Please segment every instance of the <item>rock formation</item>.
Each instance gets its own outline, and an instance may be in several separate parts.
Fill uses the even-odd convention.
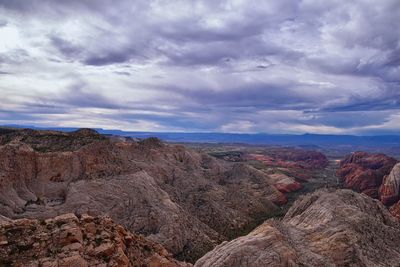
[[[328,160],[325,155],[319,152],[315,151],[303,150],[291,148],[270,148],[267,153],[261,154],[253,154],[251,153],[247,155],[241,157],[258,160],[263,162],[270,166],[289,168],[306,169],[321,169],[325,168],[328,164]]]
[[[385,176],[379,190],[380,195],[380,199],[384,205],[391,205],[397,202],[400,198],[400,191],[399,193],[400,185],[400,163],[399,163],[394,166],[389,175]]]
[[[328,159],[320,152],[288,148],[270,148],[262,153],[257,154],[251,153],[241,156],[247,160],[258,161],[264,165],[269,176],[276,188],[283,193],[288,193],[297,191],[303,187],[302,182],[306,182],[315,175],[315,171],[318,171],[324,168],[328,165]]]
[[[163,247],[140,236],[129,232],[123,227],[114,223],[109,217],[95,218],[84,214],[79,218],[72,214],[66,214],[46,220],[22,219],[0,223],[0,266],[39,266],[48,267],[53,266],[64,267],[115,266],[122,267],[135,266],[164,267],[183,267],[192,265],[176,261]]]
[[[287,193],[296,191],[302,188],[302,184],[298,182],[293,178],[285,174],[281,173],[275,173],[268,176],[270,176],[270,177],[274,182],[275,187],[280,191],[284,193]]]
[[[400,221],[400,194],[399,190],[400,184],[400,163],[398,163],[393,168],[389,175],[385,176],[382,184],[380,188],[380,199],[382,203],[388,206],[393,205],[389,209],[390,213],[394,216]]]
[[[280,163],[284,166],[290,163],[300,166],[307,169],[320,169],[325,168],[328,164],[328,160],[325,155],[318,151],[306,150],[287,148],[277,148],[272,151],[272,156],[276,159],[278,163]]]
[[[337,174],[344,186],[357,192],[362,192],[374,198],[379,198],[379,188],[382,183],[384,176],[388,174],[396,163],[396,159],[387,156],[383,154],[371,154],[364,152],[356,152],[351,154],[341,161],[339,171],[338,169]]]
[[[400,257],[400,226],[396,219],[390,215],[386,208],[378,201],[361,194],[344,189],[335,191],[321,190],[299,198],[293,205],[285,216],[282,221],[270,219],[247,235],[221,244],[196,262],[195,267],[227,267],[234,266],[239,267],[252,266],[398,266]]]
[[[172,257],[192,262],[201,257],[194,266],[396,266],[400,257],[400,227],[397,221],[380,202],[348,190],[322,190],[298,199],[282,220],[270,219],[246,236],[235,238],[281,211],[277,205],[287,202],[284,193],[298,190],[313,172],[327,165],[326,157],[317,152],[309,155],[299,151],[279,150],[270,155],[245,155],[264,162],[269,168],[258,170],[241,161],[245,156],[241,154],[228,162],[176,145],[165,144],[156,138],[138,140],[122,137],[107,137],[87,128],[70,133],[44,131],[0,129],[0,265],[31,266],[191,266]],[[387,177],[397,160],[379,154],[373,155],[357,152],[342,161],[339,174],[345,186],[381,199],[386,204],[398,202],[399,169],[398,164]],[[392,214],[400,219],[400,206],[399,202],[389,209]],[[236,238],[229,242],[223,240]]]
[[[389,212],[396,218],[397,218],[400,223],[400,201],[398,202],[389,208]]]
[[[39,218],[44,219],[71,212],[78,214],[87,213],[94,216],[107,215],[133,232],[142,234],[154,241],[159,242],[169,251],[180,259],[193,261],[227,238],[236,237],[251,227],[255,226],[278,211],[276,204],[283,204],[286,200],[285,196],[273,186],[273,182],[267,174],[242,163],[230,163],[190,150],[178,145],[167,145],[154,138],[137,141],[127,138],[109,138],[98,134],[91,130],[82,130],[71,133],[65,133],[50,131],[15,130],[2,130],[0,136],[0,214],[12,219],[23,218]]]

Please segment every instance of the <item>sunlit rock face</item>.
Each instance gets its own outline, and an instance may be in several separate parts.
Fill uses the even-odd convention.
[[[400,257],[400,248],[399,244],[400,232],[400,226],[397,221],[380,202],[365,195],[349,190],[341,190],[334,191],[321,190],[299,198],[293,205],[285,216],[282,221],[274,220],[268,220],[248,235],[221,244],[196,262],[195,267],[222,267],[235,266],[239,267],[262,266],[396,266]]]

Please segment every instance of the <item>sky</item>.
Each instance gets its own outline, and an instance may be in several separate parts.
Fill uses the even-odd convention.
[[[400,133],[400,0],[329,0],[269,0],[194,1],[70,0],[0,0],[0,124],[14,124],[53,127],[87,127],[141,131],[268,133],[300,134],[305,133],[373,135]]]

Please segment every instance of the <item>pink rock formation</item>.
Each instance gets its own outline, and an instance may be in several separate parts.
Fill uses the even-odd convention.
[[[302,188],[303,187],[302,184],[296,181],[293,178],[286,175],[282,173],[276,173],[269,175],[270,177],[273,181],[276,188],[280,191],[284,193],[287,193],[296,191]]]
[[[320,169],[325,168],[328,164],[328,160],[325,155],[319,152],[315,151],[303,150],[292,148],[276,148],[270,150],[268,154],[248,154],[247,158],[263,162],[269,166],[270,166],[299,169],[304,169],[308,170],[315,169]]]
[[[389,175],[385,176],[383,180],[383,182],[379,189],[380,199],[382,203],[389,206],[396,203],[400,198],[399,189],[400,191],[400,163],[399,163],[394,166]]]
[[[345,187],[358,192],[362,192],[376,198],[378,197],[377,191],[381,184],[384,176],[388,174],[396,163],[396,159],[387,156],[383,154],[371,154],[364,152],[355,152],[348,156],[340,163],[340,167],[336,173]]]

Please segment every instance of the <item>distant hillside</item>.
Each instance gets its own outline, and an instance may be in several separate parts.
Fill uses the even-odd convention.
[[[98,133],[113,135],[128,136],[138,138],[158,137],[163,140],[171,142],[215,143],[240,143],[260,145],[262,144],[271,145],[289,145],[306,146],[310,145],[317,146],[357,146],[378,147],[387,146],[400,148],[400,135],[357,136],[353,135],[335,135],[313,134],[293,135],[295,134],[248,134],[226,133],[189,133],[167,132],[143,132],[112,130],[108,130],[97,128]],[[68,132],[77,130],[79,128],[46,127],[41,127],[14,125],[6,125],[5,128],[23,128],[55,130],[64,131]]]

